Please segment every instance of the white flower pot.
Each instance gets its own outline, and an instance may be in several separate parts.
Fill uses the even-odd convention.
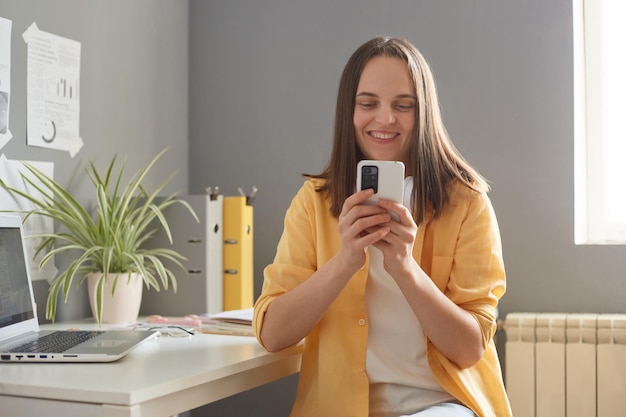
[[[114,294],[112,292],[113,284],[115,275],[108,276],[104,285],[103,300],[102,323],[113,324],[119,324],[136,322],[139,314],[141,303],[143,288],[143,278],[138,274],[135,273],[131,274],[120,274]],[[96,312],[95,297],[94,293],[98,280],[103,273],[93,273],[88,275],[88,289],[90,305],[94,318],[97,317]]]

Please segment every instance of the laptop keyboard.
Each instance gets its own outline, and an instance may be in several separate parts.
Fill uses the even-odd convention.
[[[57,332],[46,335],[30,342],[25,343],[10,350],[8,352],[31,353],[61,353],[79,344],[89,340],[103,333],[102,331],[92,331],[78,330],[76,331],[71,331]]]

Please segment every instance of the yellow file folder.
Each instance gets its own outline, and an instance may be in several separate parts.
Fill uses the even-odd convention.
[[[223,266],[224,270],[223,281],[223,307],[225,311],[249,308],[253,307],[254,297],[253,244],[253,206],[247,202],[247,196],[226,196],[223,202],[223,236],[224,240],[223,251]]]

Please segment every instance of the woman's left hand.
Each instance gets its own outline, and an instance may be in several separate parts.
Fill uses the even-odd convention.
[[[390,229],[389,233],[373,245],[382,252],[384,259],[384,269],[393,277],[402,276],[414,269],[416,263],[412,255],[417,230],[417,226],[409,210],[401,204],[387,199],[378,199],[378,205],[383,208],[394,214],[397,220],[391,220],[386,224]]]

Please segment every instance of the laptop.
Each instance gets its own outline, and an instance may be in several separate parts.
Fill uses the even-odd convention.
[[[100,329],[92,330],[63,330],[40,331],[35,307],[32,283],[27,262],[21,218],[17,216],[0,216],[0,363],[19,362],[111,362],[120,359],[136,346],[158,335],[157,331],[109,330]]]

